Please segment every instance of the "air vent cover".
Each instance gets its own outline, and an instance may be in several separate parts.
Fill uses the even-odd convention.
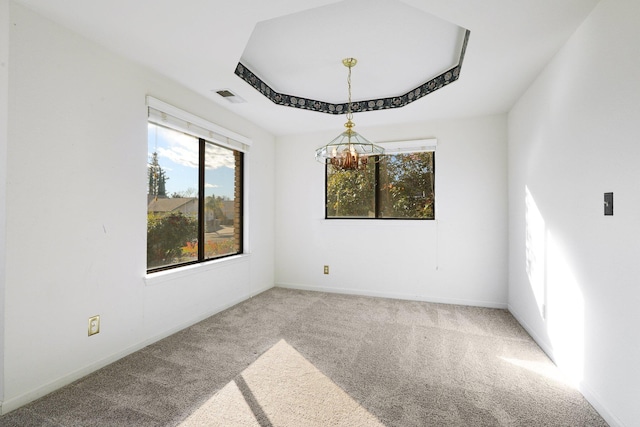
[[[230,102],[235,103],[243,103],[247,101],[245,100],[228,89],[222,89],[220,90],[215,90],[216,93]]]

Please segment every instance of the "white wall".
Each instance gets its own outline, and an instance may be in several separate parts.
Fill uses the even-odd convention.
[[[324,220],[324,167],[314,160],[314,150],[335,137],[342,126],[342,118],[336,117],[336,132],[279,137],[276,146],[276,185],[278,189],[276,204],[276,285],[289,287],[484,306],[506,307],[506,280],[507,252],[506,115],[470,119],[430,122],[382,128],[358,129],[364,136],[374,141],[402,140],[434,137],[438,139],[436,158],[436,221],[354,220]],[[330,265],[330,275],[323,275],[323,265]]]
[[[509,206],[510,230],[509,308],[582,391],[611,425],[632,426],[640,421],[640,339],[636,328],[640,323],[640,246],[637,241],[640,234],[640,80],[640,25],[640,3],[636,0],[603,0],[509,113]],[[603,196],[604,192],[614,192],[614,216],[603,216]]]
[[[8,164],[7,169],[6,219],[7,223],[4,330],[4,413],[152,341],[274,285],[274,255],[274,137],[209,101],[137,65],[123,59],[16,4],[10,3]],[[176,273],[170,273],[145,281],[146,255],[146,97],[147,93],[254,140],[248,159],[249,256]],[[87,319],[94,315],[101,315],[101,333],[87,338]],[[0,190],[0,209],[5,204]]]
[[[0,0],[0,402],[3,402],[4,382],[4,321],[5,305],[4,301],[5,289],[5,277],[4,273],[5,269],[6,249],[6,192],[7,138],[8,134],[7,130],[8,120],[8,80],[9,34],[9,4],[8,0]],[[2,413],[0,404],[0,414]]]

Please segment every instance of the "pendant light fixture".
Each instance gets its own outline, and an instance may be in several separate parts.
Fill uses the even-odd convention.
[[[341,61],[348,69],[348,103],[346,116],[347,120],[345,124],[346,130],[330,142],[316,150],[316,160],[322,163],[330,164],[335,168],[339,170],[358,170],[365,169],[367,165],[370,161],[376,161],[377,157],[383,154],[385,149],[372,143],[354,130],[355,124],[352,120],[353,118],[351,91],[351,73],[352,69],[357,63],[356,58],[346,58]]]

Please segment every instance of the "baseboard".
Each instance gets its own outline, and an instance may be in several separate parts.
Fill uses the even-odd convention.
[[[587,383],[583,380],[578,384],[577,389],[611,427],[627,427],[616,416],[611,413],[606,406],[601,403],[602,399],[589,387]],[[507,309],[517,321],[522,326],[538,345],[549,357],[552,361],[556,364],[551,344],[541,338],[522,318],[517,311],[516,312],[510,304]]]
[[[583,395],[586,399],[594,408],[605,420],[609,425],[611,427],[626,427],[626,425],[617,417],[609,411],[607,407],[601,404],[602,400],[588,385],[583,382],[579,385],[579,390]]]
[[[538,345],[553,362],[556,363],[556,359],[555,359],[552,346],[549,343],[536,333],[534,329],[530,327],[530,325],[526,323],[516,310],[515,311],[511,305],[507,305],[507,309],[511,314],[525,330],[534,340]]]
[[[427,302],[456,305],[474,306],[481,307],[503,309],[508,308],[506,303],[472,300],[449,298],[443,298],[408,294],[387,292],[382,292],[358,289],[329,287],[314,286],[286,283],[278,283],[274,286],[283,288],[292,289],[333,293],[366,296],[395,299]]]
[[[273,287],[273,285],[269,285],[243,295],[227,303],[217,306],[211,310],[203,314],[196,316],[188,321],[171,328],[143,341],[113,354],[37,388],[21,395],[7,400],[0,403],[0,415],[3,415],[74,382],[108,365],[145,347],[171,335],[244,301],[249,299]]]

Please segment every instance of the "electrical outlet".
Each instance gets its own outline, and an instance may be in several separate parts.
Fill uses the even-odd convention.
[[[329,267],[328,265],[324,265],[324,274],[327,275],[329,274]]]
[[[100,329],[100,316],[98,315],[96,316],[90,317],[88,323],[88,336],[91,336],[96,334],[99,333]]]

